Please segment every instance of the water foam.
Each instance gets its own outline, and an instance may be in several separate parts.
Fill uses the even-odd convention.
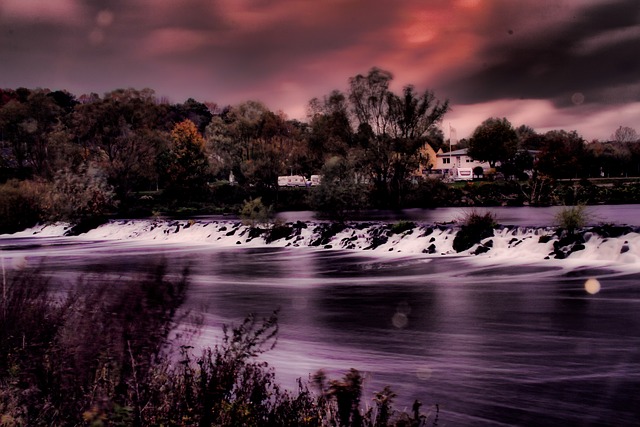
[[[97,241],[135,241],[147,244],[190,244],[215,245],[221,247],[315,247],[331,249],[371,251],[380,254],[419,254],[426,257],[455,256],[466,256],[495,261],[521,263],[558,258],[556,248],[563,242],[552,227],[499,227],[494,230],[494,236],[486,238],[466,251],[456,252],[452,247],[458,228],[452,225],[421,224],[410,230],[393,234],[391,225],[382,222],[366,223],[351,223],[341,226],[318,222],[290,223],[284,225],[282,237],[272,235],[273,240],[267,238],[268,232],[257,233],[249,226],[237,221],[189,220],[115,220],[75,237],[68,238]],[[566,252],[566,259],[582,263],[612,263],[628,265],[640,265],[640,234],[630,229],[618,237],[603,237],[589,230],[583,234],[585,243]],[[46,226],[40,226],[4,237],[62,237],[70,227],[64,223]]]

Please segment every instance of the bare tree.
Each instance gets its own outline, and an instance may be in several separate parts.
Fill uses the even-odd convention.
[[[611,139],[616,142],[626,143],[629,142],[635,142],[640,139],[636,130],[630,127],[626,126],[621,126],[612,134]]]

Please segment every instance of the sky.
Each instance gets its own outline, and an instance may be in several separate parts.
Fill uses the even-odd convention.
[[[525,124],[540,132],[556,129],[576,130],[587,140],[607,140],[620,125],[640,129],[640,1],[631,0],[0,0],[0,88],[34,87],[69,90],[72,94],[103,93],[120,88],[151,88],[175,104],[191,98],[224,106],[251,100],[263,101],[272,111],[282,110],[288,117],[304,120],[309,100],[329,94],[333,89],[347,91],[349,77],[367,73],[374,65],[395,75],[391,88],[398,93],[409,83],[420,91],[432,90],[438,99],[449,99],[452,109],[441,124],[446,137],[466,138],[488,117],[505,117],[515,126]]]

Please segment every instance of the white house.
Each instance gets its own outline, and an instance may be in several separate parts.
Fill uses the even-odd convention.
[[[484,172],[491,168],[490,167],[488,162],[484,162],[476,161],[467,155],[467,148],[456,150],[445,153],[440,148],[436,154],[435,165],[433,169],[444,176],[449,176],[454,175],[455,171],[462,168],[466,169],[468,168],[473,169],[479,166],[483,168]]]

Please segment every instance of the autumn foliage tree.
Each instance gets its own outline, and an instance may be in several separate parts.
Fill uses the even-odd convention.
[[[170,147],[161,154],[159,163],[166,187],[166,191],[181,199],[190,199],[201,194],[205,187],[209,171],[208,161],[205,152],[205,141],[194,123],[188,119],[174,125],[170,135],[171,141]]]

